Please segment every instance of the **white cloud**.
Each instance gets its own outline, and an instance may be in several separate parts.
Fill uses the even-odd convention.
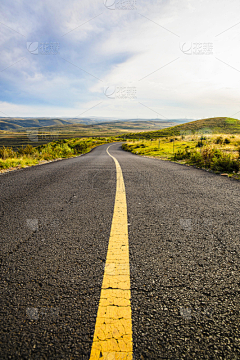
[[[64,111],[65,116],[74,116],[79,109],[91,109],[83,116],[104,116],[130,118],[137,117],[156,117],[158,113],[168,118],[185,117],[231,116],[240,110],[239,98],[240,92],[239,88],[240,68],[239,30],[240,26],[238,17],[240,5],[238,0],[233,0],[226,5],[225,1],[189,0],[150,2],[137,1],[137,10],[128,11],[118,10],[113,11],[106,9],[101,1],[61,1],[57,3],[52,0],[26,8],[21,0],[10,10],[11,6],[5,3],[6,15],[3,22],[26,34],[26,39],[3,26],[1,69],[26,55],[26,59],[1,73],[3,84],[7,90],[2,98],[2,108],[14,112],[14,116],[24,116],[24,110],[27,116],[60,116]],[[35,57],[27,52],[25,40],[46,41],[50,39],[60,41],[60,55],[73,64],[68,63],[60,58]],[[124,86],[135,86],[137,91],[137,100],[111,100],[105,97],[102,90],[105,85]],[[213,47],[213,55],[185,55],[180,48],[183,42],[196,43],[211,43]],[[92,107],[101,101],[100,106]],[[24,105],[15,105],[22,101]],[[32,107],[33,102],[38,104]]]

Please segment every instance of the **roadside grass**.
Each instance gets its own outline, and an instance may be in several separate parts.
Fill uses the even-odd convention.
[[[229,177],[233,177],[240,180],[240,135],[230,134],[218,134],[216,135],[207,135],[203,136],[198,135],[178,136],[148,140],[144,139],[140,140],[128,140],[121,146],[124,150],[129,151],[135,154],[159,158],[163,160],[168,160],[184,164],[193,165],[199,168],[203,168],[216,173],[227,173]]]
[[[3,172],[8,169],[19,168],[24,168],[30,166],[36,165],[40,163],[58,159],[68,158],[78,156],[88,152],[96,146],[117,141],[121,141],[121,139],[113,137],[105,138],[98,137],[96,138],[81,138],[63,139],[55,141],[36,147],[28,144],[26,147],[22,147],[15,151],[10,147],[4,147],[4,146],[0,148],[0,171]]]

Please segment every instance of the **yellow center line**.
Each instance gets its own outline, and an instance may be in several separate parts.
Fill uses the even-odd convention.
[[[128,232],[126,195],[124,182],[121,168],[116,158],[111,155],[108,150],[111,145],[107,149],[108,155],[113,158],[116,166],[116,178],[117,178],[114,210],[110,235],[106,262],[96,323],[90,358],[90,360],[102,359],[103,360],[132,360],[133,356],[131,305],[129,255]]]

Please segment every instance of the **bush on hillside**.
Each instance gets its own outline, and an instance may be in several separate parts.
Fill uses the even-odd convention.
[[[224,155],[223,157],[216,159],[218,158],[214,158],[212,162],[210,167],[212,170],[224,172],[238,172],[240,168],[240,164],[239,161],[233,160],[230,155]]]
[[[218,136],[215,141],[215,144],[223,144],[223,140],[222,136]]]
[[[200,152],[195,150],[191,151],[186,149],[183,151],[179,151],[173,155],[173,160],[183,160],[185,159],[187,163],[200,167],[215,170],[213,171],[228,172],[238,172],[240,168],[240,161],[232,158],[232,156],[228,154],[225,154],[218,149],[205,148]],[[239,158],[240,156],[240,148],[239,151]]]
[[[74,151],[76,154],[80,154],[85,152],[87,149],[87,143],[82,141],[78,143],[73,146]]]
[[[13,149],[8,147],[2,146],[4,147],[0,148],[0,158],[4,160],[8,158],[12,158],[16,156],[16,154],[13,150]]]
[[[35,151],[34,147],[33,146],[28,144],[25,148],[22,148],[18,149],[17,154],[21,156],[26,155],[33,155]]]
[[[196,147],[201,147],[205,145],[203,144],[202,141],[199,140],[196,145]]]

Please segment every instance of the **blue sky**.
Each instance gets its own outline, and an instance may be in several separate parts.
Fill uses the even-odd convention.
[[[240,118],[240,45],[240,0],[214,0],[210,1],[204,0],[123,1],[114,4],[114,0],[84,1],[62,1],[44,0],[37,2],[18,0],[14,2],[2,0],[0,20],[1,42],[0,73],[0,116],[76,117],[155,118],[165,119],[178,118],[193,118],[197,119],[215,116],[226,116]],[[109,96],[109,90],[113,96]]]

